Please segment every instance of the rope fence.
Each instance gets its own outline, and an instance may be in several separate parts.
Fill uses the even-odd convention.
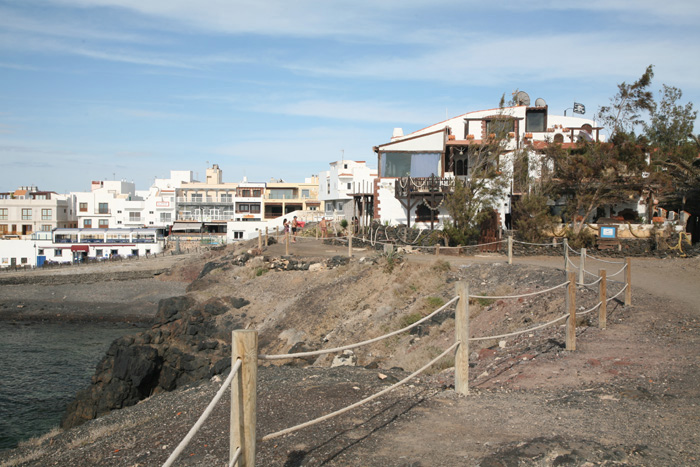
[[[401,329],[364,341],[339,347],[307,352],[274,355],[258,354],[258,333],[254,330],[236,330],[232,332],[232,363],[231,372],[196,423],[162,466],[170,467],[188,444],[208,417],[228,387],[231,386],[231,420],[229,466],[249,467],[255,465],[256,443],[271,440],[333,418],[363,405],[395,389],[411,380],[451,353],[454,353],[455,392],[465,395],[469,395],[469,342],[499,339],[533,332],[566,320],[566,350],[576,351],[576,316],[586,315],[598,309],[598,327],[606,328],[607,304],[625,292],[624,306],[631,305],[631,264],[628,257],[623,268],[615,274],[627,270],[625,286],[612,297],[607,298],[607,275],[605,269],[600,269],[597,281],[587,284],[580,284],[588,287],[599,284],[599,301],[589,309],[576,313],[576,280],[574,272],[567,272],[567,281],[544,290],[516,295],[490,296],[484,295],[470,295],[468,284],[462,281],[456,283],[456,296],[423,318]],[[256,419],[257,369],[258,361],[266,361],[317,356],[345,351],[374,343],[408,331],[428,320],[455,304],[455,342],[440,354],[400,381],[372,395],[338,410],[305,422],[256,438]],[[478,337],[469,337],[469,299],[515,299],[545,294],[566,286],[566,313],[545,323],[525,329],[497,335]],[[353,235],[349,235],[348,240],[351,245]],[[508,243],[512,247],[512,236]]]

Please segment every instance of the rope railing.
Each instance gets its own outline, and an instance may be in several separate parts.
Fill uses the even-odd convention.
[[[605,260],[589,254],[587,253],[586,252],[586,256],[593,259],[604,263],[613,264],[623,264],[626,262],[624,261],[615,261]]]
[[[459,297],[455,296],[442,306],[423,318],[410,325],[398,330],[371,339],[356,343],[330,349],[325,349],[313,351],[285,354],[271,355],[259,354],[257,359],[264,360],[275,360],[295,358],[302,358],[311,356],[315,356],[339,352],[356,348],[379,341],[407,331],[425,322],[457,301]]]
[[[587,310],[579,312],[577,312],[577,316],[579,316],[587,314],[595,310],[601,306],[602,305],[602,301],[597,302],[592,308],[590,308]]]
[[[197,421],[189,431],[185,437],[171,454],[163,465],[162,467],[170,467],[173,463],[187,446],[209,416],[214,408],[230,385],[233,379],[238,372],[241,366],[241,361],[239,358],[232,368],[228,377],[223,383],[212,400]]]
[[[540,291],[522,294],[517,295],[501,296],[472,295],[468,296],[471,298],[478,299],[510,299],[519,298],[537,295],[543,294],[551,291],[565,286],[569,284],[569,281],[563,283],[547,289]]]
[[[510,337],[534,331],[548,326],[565,319],[569,317],[569,313],[568,313],[555,319],[543,324],[530,328],[524,330],[516,331],[509,333],[498,335],[479,337],[469,338],[469,341],[480,341]]]
[[[423,372],[428,368],[444,357],[462,343],[458,341],[454,343],[438,356],[405,378],[379,392],[357,402],[338,410],[317,418],[294,426],[289,428],[266,435],[258,439],[258,441],[266,441],[288,434],[324,421],[342,414],[367,403],[393,390],[414,378]]]
[[[522,245],[539,246],[546,246],[550,247],[559,246],[551,242],[549,243],[533,243],[515,240],[513,240],[513,243],[524,244]]]
[[[582,286],[589,287],[598,284],[602,279],[600,276],[598,279],[594,281],[595,282],[581,284]],[[596,276],[595,274],[592,275]]]
[[[613,296],[607,299],[607,302],[609,302],[618,297],[623,292],[628,288],[628,284],[625,284],[619,292]]]
[[[585,283],[580,279],[578,284],[588,287],[599,284],[600,300],[588,310],[576,312],[576,286],[575,273],[568,272],[567,281],[543,290],[514,295],[469,295],[467,282],[456,283],[457,295],[425,317],[401,329],[364,341],[339,347],[314,351],[274,355],[257,354],[258,341],[257,330],[242,330],[232,331],[232,358],[235,362],[229,375],[203,413],[162,467],[169,467],[185,448],[208,417],[229,385],[232,389],[231,412],[231,445],[229,467],[237,464],[241,467],[248,467],[255,464],[255,443],[274,439],[335,417],[367,403],[395,389],[416,377],[451,352],[455,351],[455,391],[465,395],[469,394],[468,382],[469,366],[469,342],[499,339],[533,332],[566,320],[566,350],[576,350],[576,317],[599,310],[598,327],[605,328],[606,322],[607,304],[627,291],[624,302],[625,307],[631,305],[631,282],[630,261],[628,257],[624,266],[615,275],[627,270],[625,285],[612,297],[606,298],[608,282],[619,283],[608,279],[605,270],[601,269],[598,279],[590,283]],[[455,342],[439,355],[400,381],[362,400],[325,415],[258,438],[255,437],[256,414],[257,361],[262,360],[277,360],[330,354],[352,349],[377,342],[410,330],[429,320],[455,303]],[[566,313],[545,323],[520,330],[492,336],[469,337],[469,299],[516,299],[544,294],[567,286]],[[508,243],[510,252],[512,245],[512,237],[508,237]],[[349,234],[349,246],[351,250],[353,236]],[[580,278],[584,272],[593,275],[581,267]],[[581,249],[582,263],[586,249]]]

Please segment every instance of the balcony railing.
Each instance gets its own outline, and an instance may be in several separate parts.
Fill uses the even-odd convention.
[[[234,202],[234,198],[232,197],[229,199],[220,199],[211,197],[193,198],[181,197],[177,197],[177,202],[180,204],[231,204]]]
[[[396,179],[395,186],[395,196],[398,198],[404,198],[412,194],[440,193],[447,194],[454,192],[454,178],[443,178],[431,176],[432,177],[400,177]]]

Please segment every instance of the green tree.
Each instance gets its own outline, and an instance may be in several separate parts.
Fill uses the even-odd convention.
[[[610,130],[611,141],[620,133],[632,133],[636,127],[644,123],[644,112],[654,112],[655,106],[653,92],[649,90],[653,76],[653,65],[649,65],[644,73],[638,80],[631,84],[624,82],[618,85],[618,91],[610,100],[610,105],[600,107],[597,116],[599,121]]]
[[[467,146],[469,173],[467,177],[456,177],[454,191],[445,198],[445,206],[452,219],[445,222],[443,228],[449,239],[450,243],[464,245],[476,240],[479,234],[479,225],[490,215],[490,211],[495,207],[495,202],[504,195],[508,185],[509,177],[504,172],[500,158],[506,152],[505,148],[509,137],[507,134],[498,134],[481,144],[471,144]]]
[[[677,88],[663,84],[662,99],[652,112],[650,122],[645,125],[645,134],[651,143],[665,152],[676,152],[678,148],[688,143],[693,132],[694,122],[698,114],[693,108],[692,101],[684,105],[678,103],[682,97],[682,91]]]

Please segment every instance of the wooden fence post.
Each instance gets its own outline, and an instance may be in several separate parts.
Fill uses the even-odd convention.
[[[565,271],[569,273],[569,258],[568,243],[568,239],[564,237],[563,242],[564,257],[565,267]]]
[[[599,300],[601,303],[599,309],[599,328],[604,329],[606,328],[607,310],[607,281],[606,270],[602,269],[599,272],[600,283],[599,284]]]
[[[568,272],[568,278],[569,284],[568,284],[566,301],[568,316],[566,323],[566,350],[572,351],[576,350],[576,291],[575,272]]]
[[[258,229],[258,249],[262,250],[262,231]]]
[[[438,256],[440,255],[440,247],[439,243],[436,243],[435,246],[435,255]]]
[[[459,297],[455,311],[455,340],[460,343],[456,349],[455,358],[455,391],[460,394],[465,395],[469,395],[469,383],[468,385],[469,372],[469,304],[468,283],[464,281],[456,282],[456,291]]]
[[[583,285],[585,282],[585,273],[584,269],[585,269],[586,248],[581,248],[580,258],[579,271],[579,285]]]
[[[289,233],[285,233],[284,241],[285,245],[285,256],[289,256],[289,237],[290,237]]]
[[[241,366],[237,375],[233,378],[231,392],[230,449],[229,462],[240,446],[241,452],[238,462],[238,467],[254,467],[256,450],[256,398],[258,343],[258,335],[256,330],[237,330],[232,332],[232,368],[237,359],[241,359]]]
[[[352,242],[353,236],[352,232],[349,232],[348,239],[348,257],[351,258],[352,258]]]
[[[268,241],[269,233],[268,227],[265,227],[265,247],[269,246],[268,245]]]
[[[631,288],[632,284],[631,275],[631,258],[626,258],[626,280],[625,301],[624,306],[631,306],[632,294]]]
[[[279,226],[276,226],[275,228],[276,230],[275,239],[278,243],[279,241]]]
[[[513,239],[512,235],[507,237],[508,244],[508,264],[512,264],[513,256]]]

